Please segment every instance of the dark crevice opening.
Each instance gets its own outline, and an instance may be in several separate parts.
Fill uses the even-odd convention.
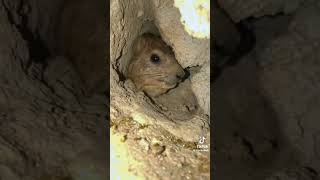
[[[15,22],[12,14],[8,7],[6,6],[4,2],[3,3],[3,4],[6,10],[9,21],[12,25],[16,27],[19,32],[24,40],[26,41],[29,52],[30,57],[30,61],[28,63],[26,68],[31,67],[29,66],[33,63],[31,62],[47,64],[46,63],[46,58],[50,56],[50,53],[48,48],[44,41],[40,36],[40,35],[37,29],[36,32],[32,32],[28,27],[28,16],[24,13],[23,9],[25,5],[23,1],[20,3],[17,9],[17,13],[21,18],[21,23],[19,23]]]
[[[258,160],[258,157],[255,152],[254,147],[251,142],[244,138],[242,138],[242,142],[244,146],[248,149],[248,151],[251,156],[251,158],[252,156],[254,160]]]
[[[314,168],[307,166],[303,168],[306,169],[310,174],[312,178],[312,180],[316,180],[316,179],[320,178],[319,174]]]
[[[241,59],[243,57],[249,53],[253,50],[256,44],[256,39],[254,31],[251,27],[249,27],[247,23],[251,18],[240,21],[240,22],[235,24],[236,28],[238,31],[240,35],[240,42],[237,46],[236,50],[233,52],[228,52],[225,48],[218,45],[214,42],[213,45],[213,50],[211,56],[212,54],[214,64],[213,65],[213,71],[211,74],[211,81],[212,83],[218,79],[220,77],[224,70],[226,68],[237,65]],[[219,54],[222,60],[218,59],[215,53]]]

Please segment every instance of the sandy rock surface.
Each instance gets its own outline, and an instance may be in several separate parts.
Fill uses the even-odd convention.
[[[285,16],[264,17],[247,22],[253,26],[257,40],[255,48],[242,59],[240,63],[233,67],[227,68],[221,77],[214,83],[215,91],[213,112],[215,116],[215,122],[216,150],[213,156],[218,157],[216,163],[220,170],[216,172],[217,178],[232,179],[236,178],[241,179],[319,179],[318,134],[320,126],[318,122],[319,97],[319,31],[318,20],[320,16],[318,3],[307,3],[297,8],[293,15]],[[231,15],[238,12],[230,11]],[[243,12],[243,17],[247,15]],[[228,3],[225,1],[220,4]]]

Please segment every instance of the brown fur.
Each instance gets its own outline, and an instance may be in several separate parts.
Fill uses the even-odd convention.
[[[164,41],[160,38],[156,36],[149,34],[145,34],[137,38],[134,44],[132,51],[133,55],[128,68],[128,76],[135,84],[138,89],[146,92],[149,96],[154,97],[158,96],[167,92],[174,87],[184,78],[185,74],[183,69],[177,61],[174,56],[174,54],[170,47],[166,45]],[[156,54],[160,59],[160,64],[154,64],[150,59],[152,54]]]

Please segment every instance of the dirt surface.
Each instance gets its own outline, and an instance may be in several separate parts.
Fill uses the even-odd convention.
[[[131,167],[130,171],[143,179],[206,179],[210,179],[210,157],[208,152],[195,151],[197,148],[197,142],[188,142],[178,138],[160,126],[156,125],[143,125],[129,118],[126,118],[121,120],[112,121],[112,133],[123,137],[123,143],[128,149],[130,153],[130,157],[132,157],[139,162],[139,164]]]

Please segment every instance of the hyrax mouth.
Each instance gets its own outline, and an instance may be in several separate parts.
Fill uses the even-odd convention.
[[[177,81],[177,82],[171,84],[167,84],[167,91],[164,93],[167,93],[172,90],[178,87],[179,86],[179,82],[181,81]]]

